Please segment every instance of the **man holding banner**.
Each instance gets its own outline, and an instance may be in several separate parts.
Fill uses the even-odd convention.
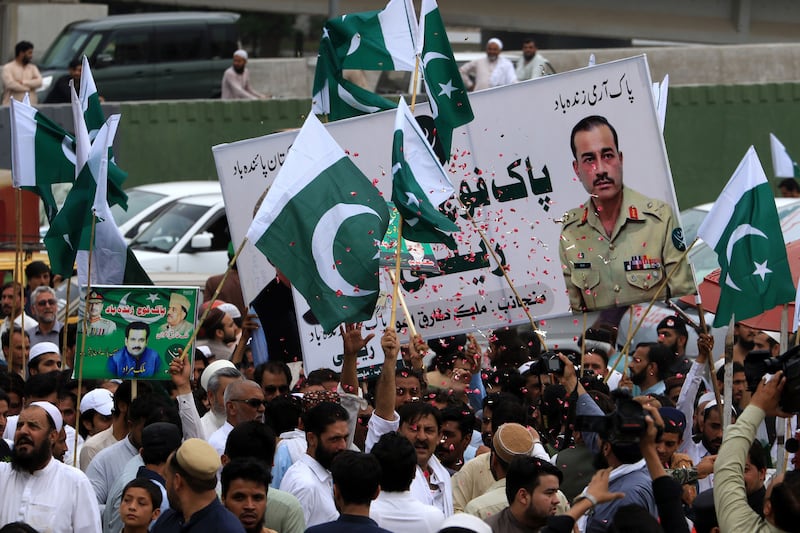
[[[604,117],[595,115],[580,120],[572,130],[571,139],[574,172],[590,196],[588,202],[565,213],[560,240],[560,256],[572,310],[595,310],[646,301],[655,296],[662,281],[673,268],[679,265],[660,298],[694,293],[695,287],[691,269],[684,256],[686,246],[681,229],[671,207],[663,201],[646,197],[623,185],[623,156],[619,149],[617,132]]]

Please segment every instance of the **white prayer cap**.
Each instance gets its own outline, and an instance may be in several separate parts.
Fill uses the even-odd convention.
[[[60,352],[59,347],[55,344],[51,342],[44,341],[36,344],[30,349],[29,356],[29,362],[33,360],[42,355],[49,353],[54,353],[60,356]]]
[[[241,49],[239,49],[234,52],[234,57],[238,56],[246,60],[248,59],[248,54],[245,50]]]
[[[440,531],[445,529],[452,528],[479,533],[491,533],[492,529],[486,522],[475,516],[464,513],[456,513],[447,518],[440,526]]]
[[[202,346],[197,346],[197,350],[198,350],[206,356],[206,358],[212,357],[212,353],[209,347],[204,345]]]
[[[201,386],[204,390],[208,391],[208,382],[213,375],[223,368],[227,367],[235,369],[235,365],[230,361],[225,359],[221,359],[215,361],[208,366],[203,372],[201,376]]]
[[[716,362],[715,360],[714,371],[717,372],[721,368],[724,366],[725,362],[724,358],[719,358]]]
[[[46,411],[54,422],[56,431],[60,431],[63,426],[63,419],[60,410],[56,406],[51,403],[43,401],[30,402],[32,403],[28,407],[35,406],[40,407]]]
[[[761,330],[761,333],[763,333],[775,341],[775,342],[780,343],[780,333],[771,331]]]
[[[236,319],[242,317],[241,313],[238,308],[233,304],[225,302],[217,306],[218,309],[230,315],[232,319]]]
[[[503,44],[501,40],[497,38],[492,38],[488,40],[487,45],[490,44],[494,43],[495,44],[502,50],[503,48]]]
[[[707,392],[700,396],[698,400],[697,406],[699,406],[705,403],[707,403],[711,401],[715,401],[715,395],[713,391],[709,392]]]

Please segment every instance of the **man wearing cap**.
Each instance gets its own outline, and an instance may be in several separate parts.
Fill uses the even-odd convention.
[[[29,353],[28,364],[29,375],[31,376],[42,373],[57,371],[61,369],[61,359],[58,346],[54,343],[45,341],[39,343],[32,347]]]
[[[101,387],[90,391],[82,397],[79,408],[81,416],[80,420],[82,437],[87,438],[95,435],[111,427],[113,421],[112,416],[114,401],[114,396],[109,390]]]
[[[92,290],[88,296],[89,308],[89,336],[102,336],[111,334],[116,331],[116,324],[112,321],[102,317],[103,305],[103,295],[96,290]]]
[[[194,533],[230,533],[245,533],[244,528],[238,518],[225,508],[216,495],[217,473],[221,466],[220,457],[208,443],[200,439],[188,439],[169,457],[165,470],[165,476],[168,500],[171,508],[161,515],[151,531],[155,533],[174,533],[190,531]]]
[[[237,99],[250,100],[254,100],[266,98],[266,96],[254,90],[250,85],[250,75],[246,67],[248,56],[247,51],[239,49],[234,52],[232,66],[225,70],[222,81],[221,96],[222,100],[233,100]]]
[[[90,484],[85,474],[54,459],[52,449],[62,428],[62,418],[58,408],[48,402],[33,402],[20,413],[14,437],[14,449],[10,463],[0,463],[0,523],[5,524],[16,521],[24,521],[37,530],[57,533],[78,532],[97,533],[101,531],[98,507]]]
[[[463,65],[459,69],[466,87],[469,91],[474,91],[516,83],[517,79],[512,61],[500,56],[504,45],[499,38],[490,38],[486,47],[486,57],[478,58]]]
[[[38,323],[37,326],[29,327],[26,323],[26,330],[30,336],[32,346],[44,341],[48,341],[58,345],[59,333],[63,326],[61,322],[57,320],[56,314],[58,309],[58,301],[54,290],[48,286],[40,286],[33,290],[30,297],[30,301],[32,308],[32,314]]]
[[[203,415],[200,420],[202,433],[206,441],[221,427],[226,423],[227,413],[224,400],[224,393],[228,385],[233,382],[242,380],[243,376],[229,360],[216,360],[204,370],[200,380],[200,385],[206,393],[210,408],[208,412]]]
[[[107,361],[107,370],[112,376],[123,378],[140,378],[157,376],[161,367],[161,360],[159,354],[154,350],[146,346],[150,332],[149,324],[137,321],[127,325],[125,331],[125,346],[113,354]]]
[[[188,339],[191,334],[193,327],[192,323],[185,319],[189,316],[190,303],[187,297],[174,291],[170,296],[169,305],[165,324],[161,325],[156,336],[157,339],[165,338],[172,339]]]
[[[151,480],[161,489],[163,497],[161,508],[161,513],[166,512],[169,508],[165,477],[166,462],[169,457],[181,445],[182,437],[180,429],[174,424],[166,422],[158,422],[146,426],[142,431],[142,439],[140,452],[129,460],[109,491],[102,519],[104,532],[115,533],[121,529],[122,524],[119,512],[122,494],[127,483],[136,478],[145,477]]]
[[[499,512],[508,507],[508,500],[506,496],[506,477],[510,463],[517,457],[531,457],[535,443],[531,432],[521,425],[514,423],[508,423],[500,426],[493,436],[492,448],[490,459],[490,467],[495,481],[484,494],[470,501],[464,508],[464,512],[484,519]],[[569,505],[564,501],[565,510]]]
[[[263,389],[256,382],[248,380],[237,380],[229,384],[224,392],[224,399],[226,411],[226,423],[212,434],[208,441],[221,456],[224,452],[225,444],[228,436],[233,429],[243,423],[255,420],[264,423],[265,402]]]
[[[761,330],[753,337],[754,346],[753,350],[764,350],[769,351],[772,357],[778,357],[780,354],[780,333],[776,332]]]

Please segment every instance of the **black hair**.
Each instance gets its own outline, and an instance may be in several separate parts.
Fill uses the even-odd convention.
[[[779,182],[778,187],[780,189],[785,189],[790,192],[800,192],[800,185],[796,182],[794,178],[785,178]]]
[[[126,484],[120,496],[120,502],[124,497],[126,492],[131,488],[140,488],[145,490],[150,496],[153,510],[160,509],[163,499],[162,492],[156,483],[148,478],[144,477],[137,477]]]
[[[530,359],[531,351],[525,340],[520,336],[515,328],[503,328],[494,331],[491,341],[495,348],[496,357],[493,362],[498,371],[503,368],[512,368],[516,369]]]
[[[334,484],[338,489],[344,502],[350,504],[368,505],[376,495],[380,484],[381,476],[381,466],[376,457],[370,454],[346,450],[336,456],[331,465],[331,473]]]
[[[276,447],[276,436],[270,427],[258,421],[248,421],[233,428],[227,438],[224,450],[225,455],[230,459],[242,459],[248,457],[254,458],[272,466]]]
[[[128,420],[135,423],[143,420],[145,426],[149,425],[156,422],[166,422],[175,424],[179,429],[183,428],[176,403],[172,400],[161,394],[149,394],[144,396],[140,395],[133,399],[128,410]]]
[[[38,533],[38,531],[28,524],[24,522],[18,521],[9,523],[0,528],[0,533]]]
[[[82,60],[77,58],[73,58],[68,64],[68,68],[70,69],[74,69],[80,66],[82,66]]]
[[[744,373],[745,369],[742,363],[734,361],[732,367],[732,374],[740,373]],[[716,375],[718,383],[724,384],[724,377],[725,369],[724,365],[717,370]]]
[[[563,474],[560,469],[548,462],[534,457],[517,457],[510,462],[506,475],[506,495],[509,505],[513,504],[515,498],[517,493],[520,489],[524,489],[528,492],[532,493],[539,484],[541,476],[546,475],[556,476],[560,483],[563,479]]]
[[[10,338],[13,333],[23,333],[23,331],[21,328],[15,325],[13,328],[14,329],[10,328],[3,332],[2,336],[0,336],[0,344],[5,347],[10,347]],[[29,334],[26,332],[24,332],[25,338],[30,338]]]
[[[270,360],[255,367],[253,380],[261,386],[264,372],[268,372],[272,374],[283,374],[286,378],[287,385],[291,385],[292,381],[292,377],[291,370],[285,362],[277,360]]]
[[[266,408],[265,417],[266,422],[274,431],[278,435],[287,431],[291,431],[297,427],[299,419],[302,413],[302,404],[296,396],[289,396],[279,395],[269,402]]]
[[[49,273],[50,269],[46,263],[42,261],[38,260],[30,262],[25,268],[25,276],[28,280],[33,277],[41,276],[42,274]],[[50,290],[53,291],[52,287]]]
[[[259,484],[264,486],[265,493],[268,492],[272,477],[270,470],[263,461],[250,457],[244,457],[232,460],[222,468],[221,477],[221,492],[223,499],[227,495],[230,485],[233,481],[241,479]]]
[[[339,374],[333,370],[325,368],[320,368],[309,373],[306,379],[306,386],[318,385],[321,386],[327,382],[339,382],[340,378]]]
[[[349,421],[349,415],[345,409],[339,404],[330,402],[323,402],[310,409],[303,415],[303,420],[305,431],[310,432],[318,436],[325,432],[327,427],[339,421]]]
[[[417,422],[422,418],[426,416],[432,416],[436,422],[437,428],[440,432],[442,424],[442,414],[437,408],[427,403],[421,402],[409,402],[398,407],[397,412],[400,418],[400,426],[404,423],[413,424]]]
[[[578,132],[592,130],[598,127],[605,126],[609,128],[612,134],[615,147],[616,150],[619,151],[618,135],[615,129],[608,121],[605,117],[596,115],[586,117],[581,120],[573,127],[570,138],[571,150],[574,158],[577,159],[576,147],[575,142],[575,137]]]
[[[26,52],[34,48],[33,43],[24,40],[19,42],[15,46],[15,57],[22,53]]]
[[[785,531],[792,531],[796,529],[798,523],[800,523],[800,471],[790,471],[785,474],[783,482],[773,486],[770,498],[773,511],[773,517],[778,528]]]
[[[198,337],[202,339],[212,339],[216,330],[224,328],[222,322],[226,313],[217,308],[211,308],[208,312],[200,330],[198,333]]]
[[[116,416],[120,413],[119,405],[123,404],[129,407],[130,409],[132,392],[132,380],[124,380],[117,388],[113,396],[113,409],[112,414]],[[152,392],[152,388],[149,382],[139,380],[137,390],[138,396],[149,396]]]
[[[64,337],[66,336],[67,347],[71,348],[75,348],[77,341],[77,331],[78,329],[77,324],[65,324],[61,329],[58,334],[58,346],[63,348],[64,344]]]
[[[648,510],[638,505],[630,504],[619,507],[616,512],[608,529],[608,533],[661,533],[663,530],[656,519],[652,516]]]
[[[23,393],[25,398],[29,401],[33,398],[43,398],[57,392],[59,387],[59,381],[60,374],[57,372],[50,372],[48,373],[32,375],[25,384]]]
[[[527,425],[527,411],[524,405],[517,401],[512,402],[508,401],[503,401],[496,404],[492,407],[491,418],[491,425],[492,433],[495,433],[500,426],[506,423],[517,423],[524,426]]]
[[[456,423],[463,437],[470,437],[475,426],[475,416],[469,408],[465,406],[450,406],[441,411],[442,423],[451,421]]]
[[[748,461],[758,470],[765,470],[767,467],[767,460],[764,448],[758,440],[754,440],[748,451]]]
[[[418,463],[415,448],[406,437],[396,432],[389,432],[382,435],[378,441],[372,448],[370,453],[376,457],[382,469],[382,474],[380,480],[380,485],[383,490],[390,492],[401,492],[409,490],[411,484],[416,474],[416,468]]]
[[[654,342],[647,342],[645,343],[640,343],[636,346],[635,351],[643,347],[648,348],[647,357],[649,363],[655,363],[658,368],[657,376],[659,380],[665,379],[669,374],[669,369],[673,360],[675,359],[675,354],[666,346],[660,343]]]
[[[150,327],[147,323],[140,321],[136,321],[128,324],[125,329],[125,338],[127,339],[131,330],[144,330],[146,334],[146,338],[149,338],[150,332]]]

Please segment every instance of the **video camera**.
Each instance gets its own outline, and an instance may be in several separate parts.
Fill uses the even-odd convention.
[[[770,351],[762,350],[756,350],[749,352],[744,361],[746,379],[750,392],[755,392],[759,383],[766,374],[773,374],[782,370],[786,378],[786,383],[782,392],[779,404],[782,410],[789,413],[800,412],[800,346],[796,346],[778,357],[771,357]]]
[[[647,427],[645,417],[646,413],[641,404],[634,400],[628,395],[621,391],[615,391],[614,394],[616,406],[613,412],[604,416],[580,416],[576,417],[575,429],[578,431],[593,432],[600,434],[604,439],[614,444],[638,444],[640,438],[646,431]],[[660,427],[656,441],[660,439],[662,431]]]

